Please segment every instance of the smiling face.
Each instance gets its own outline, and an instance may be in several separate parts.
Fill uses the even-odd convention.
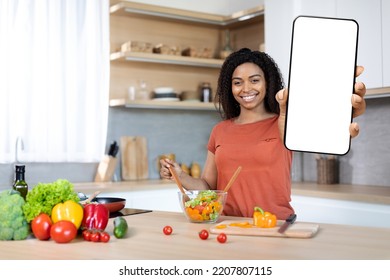
[[[264,99],[266,92],[266,81],[264,75],[264,73],[260,67],[253,63],[243,63],[237,67],[233,73],[232,78],[232,92],[234,97],[241,107],[241,111],[244,110],[249,110],[264,111]]]

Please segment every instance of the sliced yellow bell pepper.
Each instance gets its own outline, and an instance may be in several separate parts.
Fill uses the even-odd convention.
[[[58,221],[64,220],[72,222],[76,227],[78,229],[80,228],[82,220],[83,220],[83,213],[84,211],[82,206],[78,203],[71,200],[69,200],[62,203],[60,203],[54,206],[52,210],[51,217],[51,218],[54,224]]]
[[[251,228],[254,226],[248,222],[236,222],[234,223],[230,223],[229,226],[236,227],[247,228]]]

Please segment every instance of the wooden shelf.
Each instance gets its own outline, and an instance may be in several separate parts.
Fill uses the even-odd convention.
[[[155,102],[143,104],[127,104],[126,89],[148,76],[153,81],[148,81],[150,87],[152,88],[167,84],[180,91],[196,90],[201,82],[208,81],[212,83],[212,88],[216,88],[219,70],[224,63],[224,59],[220,59],[218,54],[223,44],[223,32],[230,28],[231,34],[239,43],[234,47],[240,48],[244,45],[256,50],[264,41],[264,9],[263,5],[234,13],[228,16],[160,6],[140,3],[123,0],[110,0],[110,30],[111,50],[110,61],[111,65],[110,94],[110,99],[114,99],[113,104],[119,99],[125,99],[120,105],[110,105],[131,108],[159,108],[201,110],[215,110],[214,104],[194,104],[188,101],[167,103],[163,101],[164,105]],[[212,54],[209,58],[192,57],[177,55],[160,54],[149,52],[137,52],[135,48],[121,51],[123,43],[129,40],[154,44],[162,43],[171,46],[178,46],[182,48],[192,47],[197,50],[201,50],[206,47],[211,50]]]
[[[125,52],[127,53],[119,52],[115,52],[110,55],[110,61],[130,61],[143,62],[165,64],[178,65],[191,66],[213,68],[220,68],[224,60],[219,59],[207,58],[200,58],[181,56],[169,55],[149,53],[135,52]]]
[[[127,1],[121,1],[111,6],[110,11],[111,15],[130,16],[138,15],[163,18],[170,20],[205,24],[225,27],[263,18],[264,14],[264,6],[262,5],[246,10],[240,11],[228,16],[213,14],[173,8]]]
[[[125,99],[111,99],[109,103],[111,107],[121,107],[137,109],[158,109],[181,110],[190,110],[209,111],[213,111],[217,112],[216,107],[215,109],[214,103],[208,103],[188,101],[166,101],[146,100],[142,100],[128,101]]]

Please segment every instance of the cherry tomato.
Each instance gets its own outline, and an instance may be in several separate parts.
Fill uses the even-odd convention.
[[[109,242],[110,238],[110,234],[104,231],[100,233],[100,241],[105,243]]]
[[[204,240],[208,239],[209,235],[209,232],[206,230],[204,229],[202,230],[198,233],[200,238],[203,240]]]
[[[205,207],[203,204],[201,205],[197,205],[193,208],[199,211],[199,213],[202,213]]]
[[[99,242],[100,240],[100,233],[98,232],[93,232],[92,234],[91,232],[90,240],[93,242]]]
[[[62,220],[55,223],[51,226],[50,233],[51,238],[58,243],[67,243],[73,240],[77,235],[77,229],[75,225],[72,222],[64,220]]]
[[[91,236],[92,232],[90,230],[86,229],[82,231],[82,235],[84,240],[87,241],[91,241]]]
[[[172,227],[167,225],[167,227],[166,225],[163,229],[163,233],[166,235],[171,235],[173,231]]]
[[[227,237],[225,233],[220,233],[217,237],[218,242],[223,243],[225,243],[227,241]]]
[[[49,215],[45,214],[46,213],[41,213],[41,214],[34,218],[31,223],[31,228],[34,235],[37,239],[42,240],[46,240],[50,239],[50,230],[52,225],[52,221]]]

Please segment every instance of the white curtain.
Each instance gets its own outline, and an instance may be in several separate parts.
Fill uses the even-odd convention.
[[[107,128],[109,87],[109,0],[0,0],[0,162],[13,162],[15,158],[16,141],[19,136],[23,140],[24,150],[19,152],[19,161],[62,162],[84,162],[99,161],[104,152]]]

